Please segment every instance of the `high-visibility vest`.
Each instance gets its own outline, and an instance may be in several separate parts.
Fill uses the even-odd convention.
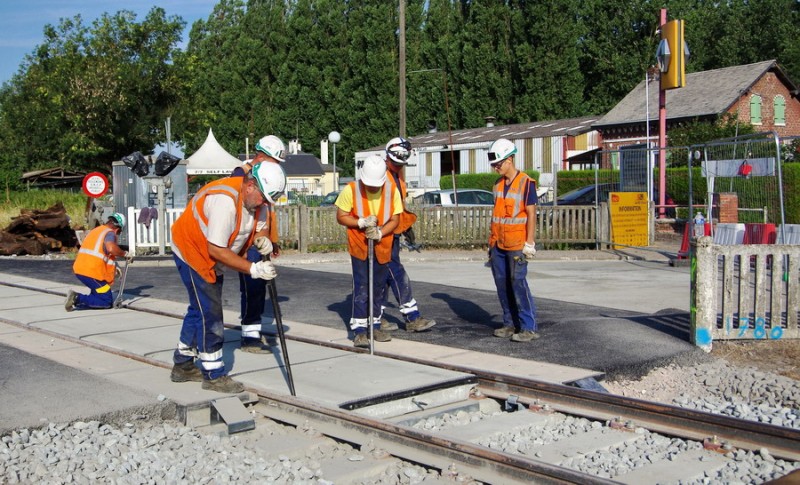
[[[236,220],[233,231],[228,239],[227,247],[231,247],[235,240],[242,220],[244,198],[240,194],[245,177],[227,177],[210,183],[201,188],[191,200],[181,215],[172,225],[172,241],[178,249],[184,261],[206,281],[210,283],[216,282],[216,275],[214,268],[216,262],[210,256],[208,250],[208,218],[204,212],[204,203],[207,196],[214,195],[225,195],[232,199],[236,208]],[[256,223],[254,222],[251,232],[239,255],[243,255],[252,243],[256,229]]]
[[[406,209],[405,200],[407,193],[405,181],[400,178],[399,175],[387,170],[393,180],[399,191],[403,205],[403,211],[400,215],[398,225],[393,232],[393,234],[402,234],[412,226],[417,221],[417,216]]]
[[[493,213],[489,243],[490,247],[496,246],[504,250],[514,251],[523,249],[526,239],[526,226],[528,219],[526,209],[526,190],[531,179],[524,173],[520,171],[504,194],[505,179],[501,177],[494,186],[494,195],[495,201]]]
[[[93,229],[86,235],[81,245],[73,266],[73,270],[75,274],[89,277],[98,280],[105,281],[110,284],[114,282],[115,272],[115,260],[114,256],[106,253],[105,246],[105,238],[108,233],[115,230],[104,224]]]
[[[368,217],[371,213],[366,194],[366,188],[359,180],[348,184],[347,190],[353,190],[351,215],[357,218]],[[396,187],[388,176],[382,189],[379,214],[375,214],[378,220],[378,226],[383,226],[390,220],[395,210],[393,200],[393,194]],[[368,259],[368,241],[363,229],[347,227],[348,249],[351,255],[357,259],[364,260]],[[393,241],[393,237],[384,237],[379,241],[375,241],[375,256],[379,263],[383,264],[388,263],[391,258],[391,252]]]

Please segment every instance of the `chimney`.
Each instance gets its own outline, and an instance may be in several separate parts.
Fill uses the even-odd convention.
[[[437,133],[437,129],[436,122],[435,120],[429,120],[427,125],[428,133]]]
[[[496,125],[494,123],[496,118],[493,116],[487,116],[484,118],[486,121],[486,127],[488,128],[493,127]]]
[[[301,145],[297,139],[293,139],[289,141],[288,152],[290,154],[296,154],[301,153],[302,149]]]
[[[328,165],[329,161],[328,154],[329,143],[327,138],[321,140],[320,145],[320,160],[323,165]]]

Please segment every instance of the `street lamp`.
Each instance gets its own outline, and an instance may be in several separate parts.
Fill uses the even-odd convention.
[[[337,179],[336,162],[336,145],[341,139],[341,135],[337,131],[333,131],[329,133],[328,138],[329,142],[333,144],[333,171],[334,191],[338,191],[339,188]]]

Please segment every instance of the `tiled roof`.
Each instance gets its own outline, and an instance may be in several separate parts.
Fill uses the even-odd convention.
[[[687,119],[717,115],[725,112],[769,70],[775,69],[779,77],[794,91],[795,88],[774,60],[686,74],[686,87],[666,91],[667,119]],[[648,111],[645,82],[644,79],[609,112],[594,124],[595,128],[623,124],[644,123]],[[649,120],[658,120],[659,81],[652,81],[649,86]]]

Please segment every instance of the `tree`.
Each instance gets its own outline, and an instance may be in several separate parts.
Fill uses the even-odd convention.
[[[179,17],[166,17],[163,9],[153,8],[140,24],[132,12],[121,11],[113,15],[104,14],[89,27],[85,27],[80,16],[62,20],[58,27],[47,25],[44,31],[45,41],[27,56],[20,73],[4,88],[0,97],[0,133],[2,165],[6,170],[22,171],[58,166],[81,171],[99,170],[109,172],[111,162],[133,151],[147,152],[165,139],[159,127],[180,96],[174,82],[173,60],[184,23]]]

